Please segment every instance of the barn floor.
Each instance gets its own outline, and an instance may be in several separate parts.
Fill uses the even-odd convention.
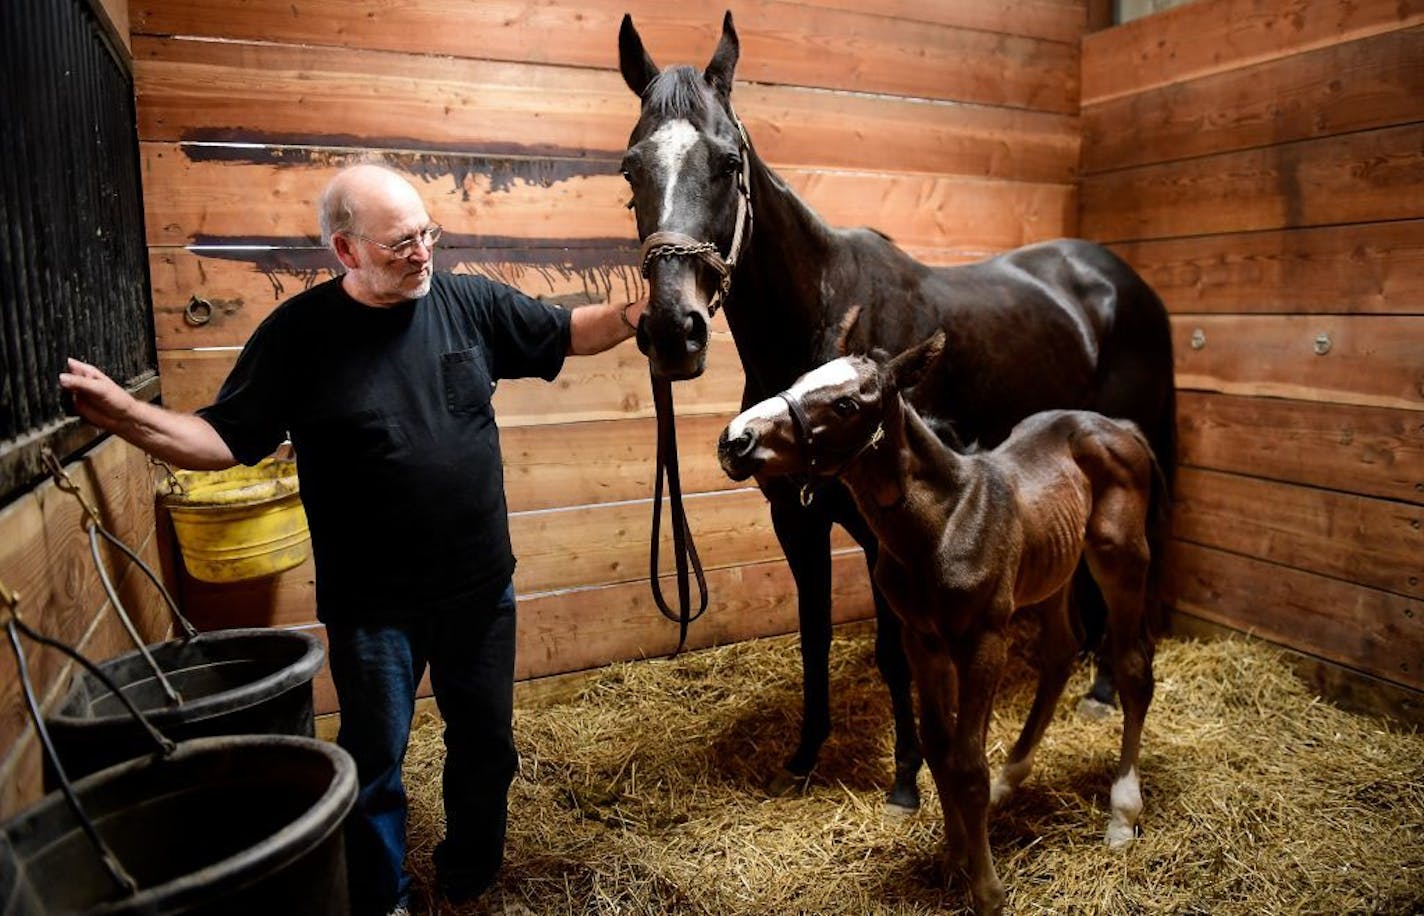
[[[406,770],[412,805],[412,862],[417,878],[416,912],[486,914],[929,914],[963,910],[964,882],[945,883],[938,857],[943,828],[931,779],[922,772],[923,808],[913,817],[889,818],[880,804],[891,766],[888,702],[874,670],[871,633],[863,627],[838,632],[832,654],[834,733],[805,794],[771,799],[763,785],[793,747],[800,706],[800,663],[795,638],[764,640],[662,660],[614,665],[593,676],[573,703],[518,710],[515,730],[523,761],[512,791],[509,847],[501,881],[483,900],[458,910],[422,899],[434,880],[427,854],[439,836],[439,720],[424,717],[413,740]],[[1424,911],[1424,738],[1315,700],[1271,650],[1258,644],[1168,640],[1158,648],[1156,697],[1148,717],[1141,768],[1146,806],[1136,847],[1116,854],[1101,844],[1121,720],[1081,721],[1065,698],[1040,750],[1035,771],[991,824],[991,841],[1013,913],[1412,913]],[[1004,683],[991,733],[991,767],[1002,761],[1032,698],[1030,670],[1019,660]],[[1065,696],[1081,695],[1088,679],[1080,669]]]

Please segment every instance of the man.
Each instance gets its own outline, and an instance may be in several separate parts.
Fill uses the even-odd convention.
[[[411,879],[404,871],[406,800],[401,774],[416,690],[428,662],[445,730],[446,760],[443,777],[447,835],[434,851],[440,892],[451,901],[471,900],[492,884],[503,855],[508,789],[516,767],[512,722],[515,615],[513,568],[499,446],[490,399],[499,378],[558,375],[565,355],[600,353],[631,336],[646,301],[564,311],[482,278],[433,273],[432,249],[441,234],[414,188],[401,176],[380,166],[359,164],[333,178],[319,201],[322,232],[346,273],[283,302],[253,333],[213,405],[187,415],[135,400],[97,369],[73,359],[60,379],[82,417],[170,463],[197,470],[256,463],[290,436],[296,452],[316,563],[318,617],[327,627],[330,664],[341,710],[339,742],[357,761],[360,792],[346,833],[353,913],[403,912]]]

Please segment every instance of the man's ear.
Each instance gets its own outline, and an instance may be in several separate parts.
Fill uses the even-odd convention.
[[[331,248],[342,265],[349,270],[359,268],[359,261],[350,240],[344,234],[336,234],[331,237]]]
[[[732,11],[728,10],[725,14],[719,44],[704,72],[704,78],[723,99],[728,99],[732,90],[735,69],[739,56],[739,41],[733,23]]]
[[[641,97],[646,88],[661,73],[659,68],[645,50],[641,37],[633,24],[631,14],[624,14],[619,33],[619,58],[620,70],[627,85],[633,93]]]
[[[886,368],[886,374],[894,380],[897,388],[902,390],[915,386],[923,379],[930,368],[941,356],[945,348],[946,336],[944,330],[938,330],[934,335],[917,345],[903,352],[890,361]]]

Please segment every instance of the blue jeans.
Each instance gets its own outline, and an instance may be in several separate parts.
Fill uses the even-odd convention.
[[[346,823],[346,851],[353,914],[385,914],[408,898],[410,877],[405,871],[407,800],[400,773],[411,729],[416,693],[428,663],[437,705],[444,721],[445,763],[442,782],[447,836],[435,852],[440,880],[462,888],[480,888],[492,881],[502,861],[507,819],[507,793],[517,766],[512,727],[516,615],[512,582],[492,607],[472,607],[440,614],[418,615],[399,623],[327,625],[330,667],[341,710],[338,743],[356,760],[359,789],[355,806]]]

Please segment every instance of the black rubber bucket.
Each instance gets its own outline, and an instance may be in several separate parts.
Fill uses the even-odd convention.
[[[349,911],[341,824],[353,805],[357,789],[355,763],[340,747],[313,739],[282,736],[244,736],[198,739],[180,744],[168,759],[153,753],[95,773],[74,784],[81,804],[118,861],[139,885],[136,893],[128,894],[113,881],[61,793],[55,791],[0,827],[0,913],[4,916],[48,916],[59,913],[224,916],[275,914],[345,916]]]
[[[99,666],[162,733],[174,741],[222,735],[270,734],[312,737],[314,733],[312,680],[322,667],[326,651],[320,640],[302,630],[255,628],[212,631],[147,647],[157,665],[184,701],[170,706],[155,675],[138,650],[104,662]],[[102,682],[83,669],[76,674],[63,701],[45,719],[60,760],[70,778],[77,778],[152,750],[152,740]],[[46,789],[56,787],[51,767],[46,764]]]

